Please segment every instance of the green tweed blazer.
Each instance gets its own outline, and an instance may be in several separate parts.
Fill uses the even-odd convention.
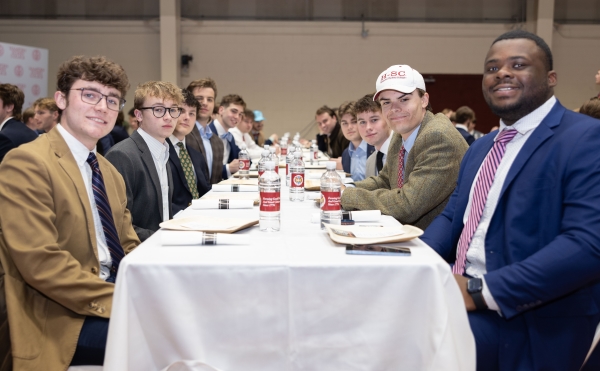
[[[442,212],[456,186],[461,161],[469,145],[446,116],[440,113],[435,115],[428,111],[423,119],[413,146],[407,157],[404,184],[401,189],[397,189],[399,152],[403,141],[399,134],[394,133],[389,146],[386,162],[378,176],[369,178],[355,183],[356,188],[346,188],[341,197],[342,207],[346,210],[381,210],[382,214],[391,215],[403,224],[409,224],[424,229]]]

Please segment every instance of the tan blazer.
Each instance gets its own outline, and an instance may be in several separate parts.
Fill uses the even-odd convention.
[[[402,146],[402,137],[394,132],[389,146],[386,161],[379,175],[355,183],[356,188],[346,188],[342,195],[342,207],[347,210],[364,210],[379,209],[383,214],[393,216],[402,223],[416,226],[424,230],[444,208],[456,185],[460,164],[464,154],[468,148],[468,144],[443,113],[435,115],[428,111],[423,120],[415,141],[406,161],[405,182],[401,189],[397,189],[399,152]]]
[[[74,354],[78,338],[85,316],[110,317],[114,285],[99,278],[99,263],[92,212],[86,188],[79,169],[69,148],[58,130],[52,130],[48,134],[9,152],[0,167],[0,260],[5,271],[5,290],[12,347],[14,370],[66,370]],[[140,243],[131,224],[130,212],[126,209],[127,201],[124,181],[115,168],[101,156],[97,157],[102,172],[117,231],[125,252],[129,252]]]

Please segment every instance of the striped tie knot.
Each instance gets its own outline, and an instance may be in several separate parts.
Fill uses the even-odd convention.
[[[505,129],[496,136],[495,141],[500,143],[505,144],[511,141],[515,136],[518,132],[517,130],[513,129]]]

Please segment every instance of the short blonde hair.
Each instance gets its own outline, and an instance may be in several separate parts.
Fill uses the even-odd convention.
[[[39,108],[48,110],[52,112],[60,112],[60,111],[54,99],[52,98],[38,98],[33,104],[34,109]]]
[[[147,97],[156,97],[165,100],[171,100],[178,105],[182,104],[184,99],[180,88],[171,82],[161,81],[149,81],[138,85],[138,86],[135,92],[134,103],[134,108],[139,109],[143,107],[144,101]]]

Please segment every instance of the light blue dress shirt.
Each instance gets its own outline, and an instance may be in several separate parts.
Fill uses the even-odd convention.
[[[355,148],[352,142],[349,144],[348,151],[351,161],[351,176],[354,181],[357,181],[365,179],[366,163],[367,157],[367,143],[363,140],[357,149]]]
[[[204,128],[199,122],[196,122],[196,125],[200,133],[202,139],[206,154],[207,165],[209,173],[209,180],[212,175],[212,170],[213,156],[211,144],[210,139],[213,134],[208,125]]]

